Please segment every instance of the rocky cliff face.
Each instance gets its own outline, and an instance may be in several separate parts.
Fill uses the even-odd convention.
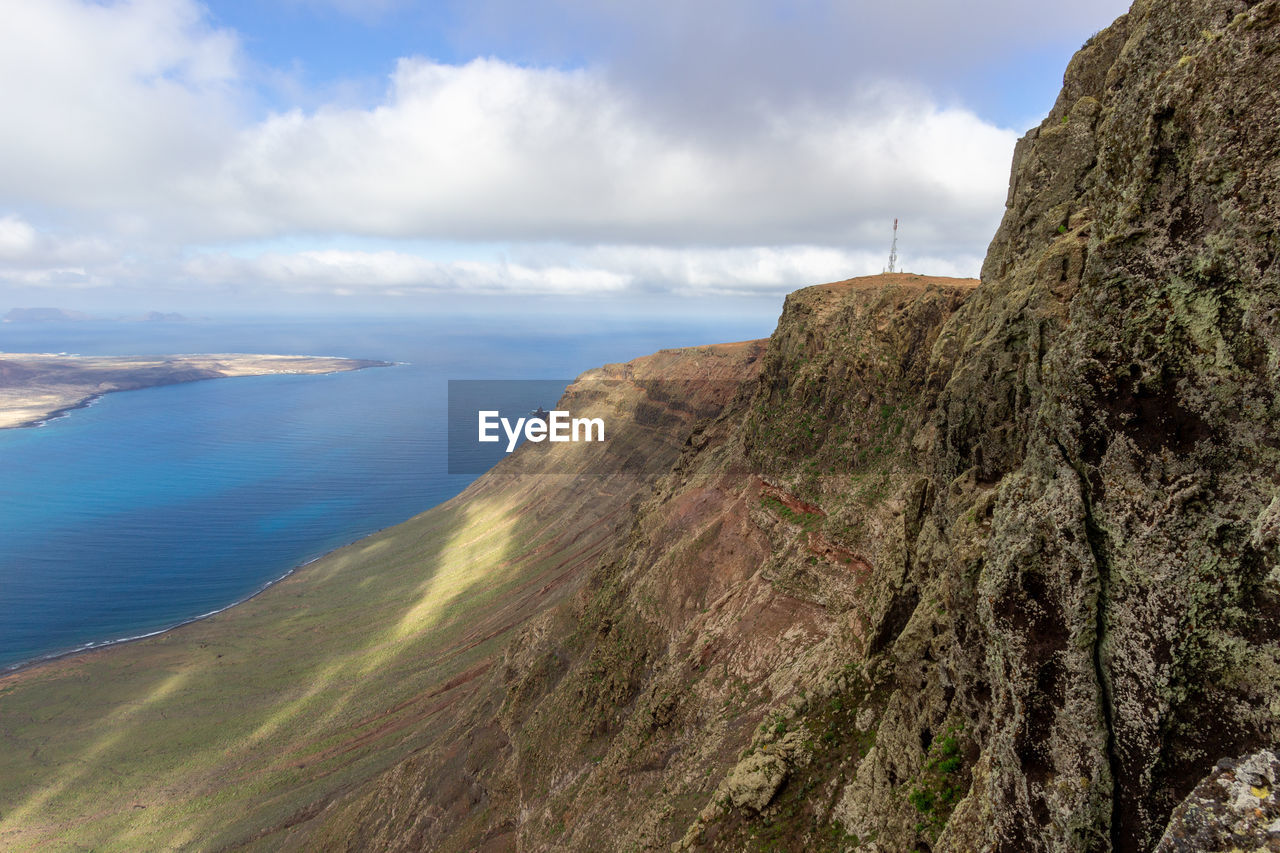
[[[1084,47],[1068,68],[1062,95],[1044,123],[1020,142],[1013,167],[1008,211],[987,257],[982,287],[953,323],[959,350],[937,413],[938,443],[930,455],[930,485],[937,493],[924,523],[938,538],[917,540],[920,584],[959,591],[965,636],[940,656],[932,678],[953,683],[978,745],[971,787],[938,839],[942,848],[1146,850],[1157,841],[1172,808],[1219,759],[1275,743],[1277,731],[1275,536],[1277,439],[1276,258],[1280,200],[1279,6],[1273,3],[1143,2]],[[967,513],[986,516],[985,542],[967,565],[946,544]]]

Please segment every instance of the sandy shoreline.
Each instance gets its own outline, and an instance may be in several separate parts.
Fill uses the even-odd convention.
[[[51,411],[39,418],[14,424],[0,422],[0,429],[19,428],[31,428],[43,426],[52,421],[68,416],[73,411],[90,407],[109,392],[94,394],[67,406]]]
[[[194,617],[188,618],[163,628],[137,635],[88,643],[74,648],[47,654],[0,668],[0,682],[10,676],[27,671],[45,664],[96,651],[113,648],[163,635],[195,623],[208,619],[254,599],[303,568],[323,558],[326,554],[307,561],[289,570],[279,577],[269,581],[256,591],[249,595],[222,607]]]

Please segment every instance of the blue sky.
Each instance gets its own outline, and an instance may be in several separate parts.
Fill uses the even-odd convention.
[[[777,304],[779,295],[806,284],[880,271],[893,217],[901,217],[903,265],[920,273],[974,275],[1001,214],[1013,141],[1050,108],[1071,52],[1126,8],[1123,2],[1088,0],[1066,7],[1011,1],[873,3],[849,0],[651,2],[327,0],[0,0],[7,24],[0,36],[0,306],[43,305],[96,310],[432,311],[451,304],[561,305],[678,310],[705,304]]]

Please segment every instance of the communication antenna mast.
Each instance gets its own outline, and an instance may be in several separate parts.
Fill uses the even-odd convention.
[[[885,273],[897,273],[897,241],[898,219],[895,217],[893,227],[893,239],[887,267]]]

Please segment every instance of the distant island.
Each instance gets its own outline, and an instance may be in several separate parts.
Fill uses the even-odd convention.
[[[0,429],[38,425],[68,410],[85,406],[94,399],[106,393],[216,378],[272,374],[323,374],[390,365],[382,361],[329,357],[247,354],[94,357],[62,354],[0,353]]]
[[[66,322],[75,322],[95,319],[90,315],[86,313],[55,308],[39,307],[41,308],[15,308],[6,313],[0,322],[9,323]]]
[[[191,319],[179,313],[173,312],[150,311],[135,318],[125,318],[145,322],[186,322]]]
[[[127,322],[188,322],[194,319],[174,312],[149,311],[139,315],[119,317],[102,317],[83,312],[49,307],[35,307],[31,308],[12,308],[0,320],[4,323],[50,323],[100,321]]]

